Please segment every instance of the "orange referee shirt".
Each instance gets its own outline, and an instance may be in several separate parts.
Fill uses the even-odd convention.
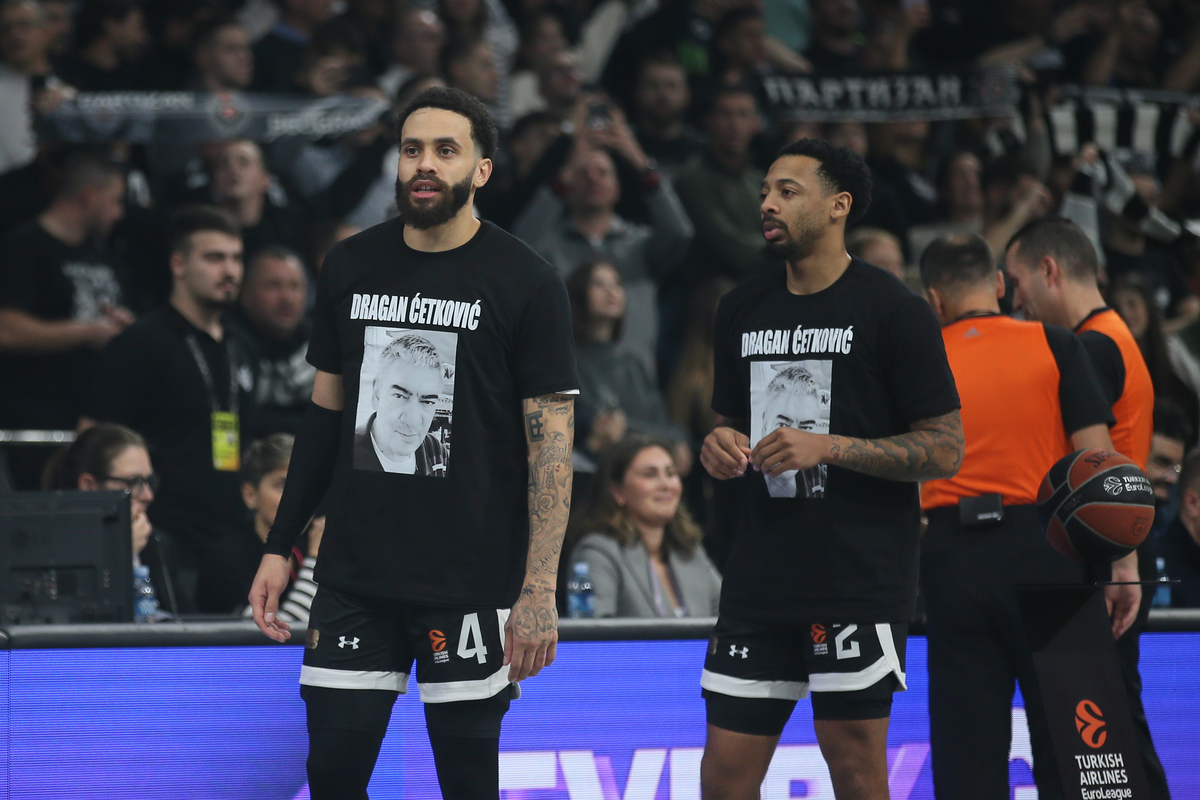
[[[954,505],[962,498],[1000,493],[1006,505],[1035,504],[1040,483],[1053,464],[1073,449],[1067,435],[1090,425],[1110,423],[1113,418],[1087,354],[1079,340],[1064,328],[1017,320],[999,314],[964,318],[942,328],[946,351],[960,394],[966,454],[956,477],[925,482],[920,493],[923,509]]]
[[[1148,370],[1138,345],[1131,332],[1115,310],[1105,307],[1092,312],[1075,330],[1091,356],[1103,388],[1111,401],[1116,424],[1111,431],[1112,444],[1118,452],[1128,457],[1144,470],[1148,461],[1153,433],[1154,390]]]

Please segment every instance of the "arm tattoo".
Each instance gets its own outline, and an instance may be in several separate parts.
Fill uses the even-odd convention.
[[[960,467],[964,452],[964,441],[960,415],[957,410],[946,414],[913,423],[911,433],[880,439],[863,439],[832,435],[829,463],[875,477],[889,480],[910,482],[952,477]]]
[[[530,534],[525,583],[510,616],[510,624],[515,635],[523,639],[544,640],[555,635],[557,630],[557,610],[552,602],[546,602],[556,589],[559,558],[568,520],[573,475],[571,457],[574,422],[572,398],[560,395],[550,395],[525,400],[525,417],[529,456],[528,503]]]

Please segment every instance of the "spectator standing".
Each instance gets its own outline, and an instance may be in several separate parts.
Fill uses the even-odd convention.
[[[308,279],[303,264],[294,252],[279,246],[269,246],[257,252],[246,265],[239,302],[238,324],[249,351],[249,356],[257,371],[255,383],[259,430],[295,433],[311,396],[315,369],[305,359],[311,327],[305,317]]]
[[[1112,281],[1108,294],[1111,304],[1129,329],[1136,342],[1148,369],[1156,398],[1164,398],[1184,409],[1194,418],[1200,411],[1197,395],[1172,369],[1170,346],[1164,333],[1164,327],[1149,286],[1138,273],[1124,273]]]
[[[309,42],[318,27],[332,17],[332,0],[279,0],[280,17],[273,27],[254,47],[255,76],[254,85],[256,90],[266,92],[297,92],[296,82],[304,61]]]
[[[575,334],[576,356],[582,391],[577,402],[578,440],[591,454],[598,455],[623,438],[627,430],[669,439],[674,442],[672,451],[680,450],[678,467],[685,473],[690,469],[691,460],[684,432],[669,420],[664,400],[651,374],[640,359],[620,348],[619,343],[625,312],[625,294],[619,273],[610,263],[598,262],[579,267],[567,280],[567,290],[571,303]]]
[[[929,123],[920,121],[880,123],[873,125],[869,131],[870,145],[867,161],[872,173],[872,206],[862,221],[863,225],[882,228],[889,231],[902,242],[907,243],[909,229],[913,226],[932,222],[937,212],[937,191],[927,178],[924,169],[926,147],[929,135]]]
[[[983,227],[984,198],[982,187],[982,162],[974,153],[963,151],[953,155],[944,161],[938,176],[938,219],[928,223],[911,227],[908,232],[909,249],[912,255],[911,261],[918,263],[925,249],[933,240],[943,236],[979,234]]]
[[[206,23],[199,27],[196,33],[193,55],[194,73],[190,81],[191,87],[210,92],[233,91],[245,90],[252,83],[254,75],[254,58],[249,39],[244,27],[234,18],[219,18]]]
[[[568,44],[560,17],[552,12],[539,12],[530,16],[521,26],[521,41],[516,68],[510,78],[508,110],[511,119],[518,120],[530,113],[543,110],[546,105],[539,88],[539,76],[551,63],[555,56],[568,50]]]
[[[691,94],[684,69],[675,56],[666,51],[644,59],[638,71],[632,102],[636,131],[639,143],[648,156],[654,160],[659,170],[669,178],[675,178],[689,161],[703,149],[703,139],[686,123],[686,114],[691,103]]]
[[[75,19],[75,48],[58,62],[56,72],[64,82],[80,91],[90,92],[130,90],[136,88],[136,71],[137,61],[148,39],[143,13],[135,0],[86,0],[81,6]]]
[[[0,4],[0,105],[5,111],[0,118],[0,174],[30,163],[36,155],[36,140],[32,126],[32,95],[35,82],[45,82],[52,72],[49,58],[50,30],[45,11],[35,0],[7,0]]]
[[[586,563],[594,591],[595,617],[663,617],[712,616],[717,613],[721,579],[701,544],[702,533],[681,502],[683,485],[668,441],[642,436],[629,436],[614,447],[604,462],[592,507],[576,530],[582,535],[571,554],[571,564]]]
[[[757,271],[766,264],[761,233],[760,194],[765,172],[752,162],[751,143],[763,125],[754,94],[745,88],[727,87],[717,91],[705,116],[705,130],[709,138],[705,151],[683,170],[676,181],[681,199],[696,229],[691,258],[700,274],[691,277],[695,280],[716,276],[738,280]]]
[[[81,411],[82,389],[91,379],[97,352],[134,320],[124,305],[125,293],[112,256],[102,244],[124,212],[125,177],[117,164],[86,151],[70,156],[60,172],[59,187],[50,206],[41,215],[7,232],[0,248],[0,372],[0,428],[73,429]],[[47,456],[27,449],[12,451],[10,465],[17,488],[34,489],[40,484],[40,473]]]
[[[858,0],[814,0],[809,4],[811,17],[810,44],[803,54],[813,66],[816,74],[841,74],[858,71],[859,59],[863,46],[859,30],[860,10]]]
[[[203,613],[223,614],[241,612],[243,616],[251,616],[247,598],[262,557],[263,547],[274,521],[287,476],[294,440],[292,434],[278,433],[253,443],[246,451],[241,472],[241,498],[250,514],[241,525],[228,529],[215,541],[199,577],[196,594],[197,610]],[[306,625],[316,588],[313,578],[324,524],[323,515],[310,522],[300,546],[294,547],[289,562],[291,583],[280,600],[278,615],[287,622]]]
[[[184,593],[176,591],[177,577],[174,573],[169,535],[153,528],[147,513],[149,506],[154,500],[158,477],[153,470],[145,441],[139,434],[121,425],[105,423],[96,425],[81,433],[71,445],[56,455],[51,464],[46,488],[51,490],[124,491],[130,494],[132,551],[134,568],[143,564],[150,568],[150,579],[161,608],[173,615],[193,610],[180,604]]]
[[[1175,519],[1171,522],[1159,543],[1158,552],[1164,560],[1167,578],[1181,582],[1171,587],[1171,606],[1177,608],[1200,608],[1200,450],[1193,450],[1184,461],[1179,478],[1179,508]]]
[[[191,584],[220,526],[236,526],[245,516],[238,477],[241,437],[250,429],[254,400],[253,373],[244,348],[226,324],[226,312],[234,304],[242,276],[242,244],[236,220],[216,208],[194,207],[181,210],[173,221],[170,262],[173,284],[168,305],[143,317],[110,344],[103,354],[83,410],[87,421],[112,421],[126,425],[144,435],[163,477],[160,493],[150,515],[153,522],[171,532],[178,546],[179,567]]]
[[[619,111],[612,109],[610,125],[577,134],[569,161],[554,186],[542,186],[517,221],[513,231],[567,276],[583,265],[601,260],[616,266],[625,288],[626,308],[623,347],[638,356],[653,375],[658,331],[657,287],[681,262],[694,229],[669,182],[663,181],[643,152]],[[630,222],[614,213],[620,192],[612,151],[621,158],[638,174],[653,224],[646,225]]]
[[[395,98],[401,87],[414,77],[421,75],[433,75],[440,72],[441,54],[446,39],[445,26],[435,13],[427,9],[410,9],[400,19],[396,27],[392,47],[393,57],[392,62],[377,80],[377,85],[391,98]]]
[[[499,82],[500,76],[491,47],[485,39],[478,37],[473,39],[452,41],[443,49],[442,58],[443,72],[450,87],[460,89],[474,96],[490,108],[495,108],[499,98]]]

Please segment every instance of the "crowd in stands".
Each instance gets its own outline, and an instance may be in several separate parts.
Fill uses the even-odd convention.
[[[759,187],[776,150],[801,137],[827,138],[864,156],[873,171],[872,205],[847,238],[851,253],[913,284],[921,252],[940,235],[977,232],[1001,255],[1013,234],[1037,217],[1068,215],[1092,235],[1105,265],[1105,291],[1140,343],[1159,399],[1150,469],[1161,500],[1159,528],[1166,573],[1184,580],[1173,602],[1200,606],[1200,455],[1189,456],[1200,428],[1200,240],[1185,230],[1200,213],[1200,110],[1182,111],[1177,144],[1151,153],[1090,143],[1063,153],[1048,114],[1068,85],[1200,94],[1200,5],[1184,0],[78,0],[0,0],[0,430],[86,430],[67,454],[18,444],[0,450],[0,489],[126,487],[134,499],[134,543],[174,612],[241,613],[315,372],[305,359],[316,276],[333,244],[395,215],[396,111],[428,86],[455,86],[480,98],[493,112],[503,136],[493,176],[476,197],[476,213],[520,237],[561,271],[571,298],[581,382],[576,439],[579,502],[563,564],[589,563],[600,613],[671,616],[714,614],[731,488],[708,479],[694,457],[712,425],[712,327],[717,301],[734,283],[776,266],[762,252]],[[185,137],[68,145],[38,123],[83,92],[261,92],[317,101],[346,96],[376,99],[391,110],[363,129],[324,138],[225,139],[191,145]],[[1008,69],[1021,95],[1009,115],[945,120],[859,121],[792,114],[769,88],[780,77],[964,71],[987,67]],[[321,534],[320,517],[298,550],[286,614],[305,621]]]

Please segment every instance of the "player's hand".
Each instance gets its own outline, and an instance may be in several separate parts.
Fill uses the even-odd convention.
[[[809,469],[822,463],[828,452],[829,437],[821,434],[816,434],[785,427],[776,429],[759,441],[751,454],[751,459],[755,469],[773,477],[788,471]]]
[[[730,427],[717,427],[706,436],[701,449],[700,460],[707,472],[716,479],[724,480],[742,476],[749,465],[751,453],[748,436]]]
[[[1133,624],[1139,611],[1143,587],[1134,583],[1129,585],[1109,586],[1105,587],[1105,600],[1111,622],[1114,639],[1120,638]],[[1136,582],[1140,580],[1135,553],[1113,564],[1112,573],[1112,581]]]
[[[287,586],[289,578],[288,559],[274,554],[264,554],[248,597],[255,623],[266,636],[280,643],[287,641],[291,636],[289,624],[277,618],[279,600]]]
[[[505,625],[504,665],[510,665],[509,682],[517,682],[538,674],[545,667],[553,663],[556,654],[558,615],[553,589],[525,585]]]

